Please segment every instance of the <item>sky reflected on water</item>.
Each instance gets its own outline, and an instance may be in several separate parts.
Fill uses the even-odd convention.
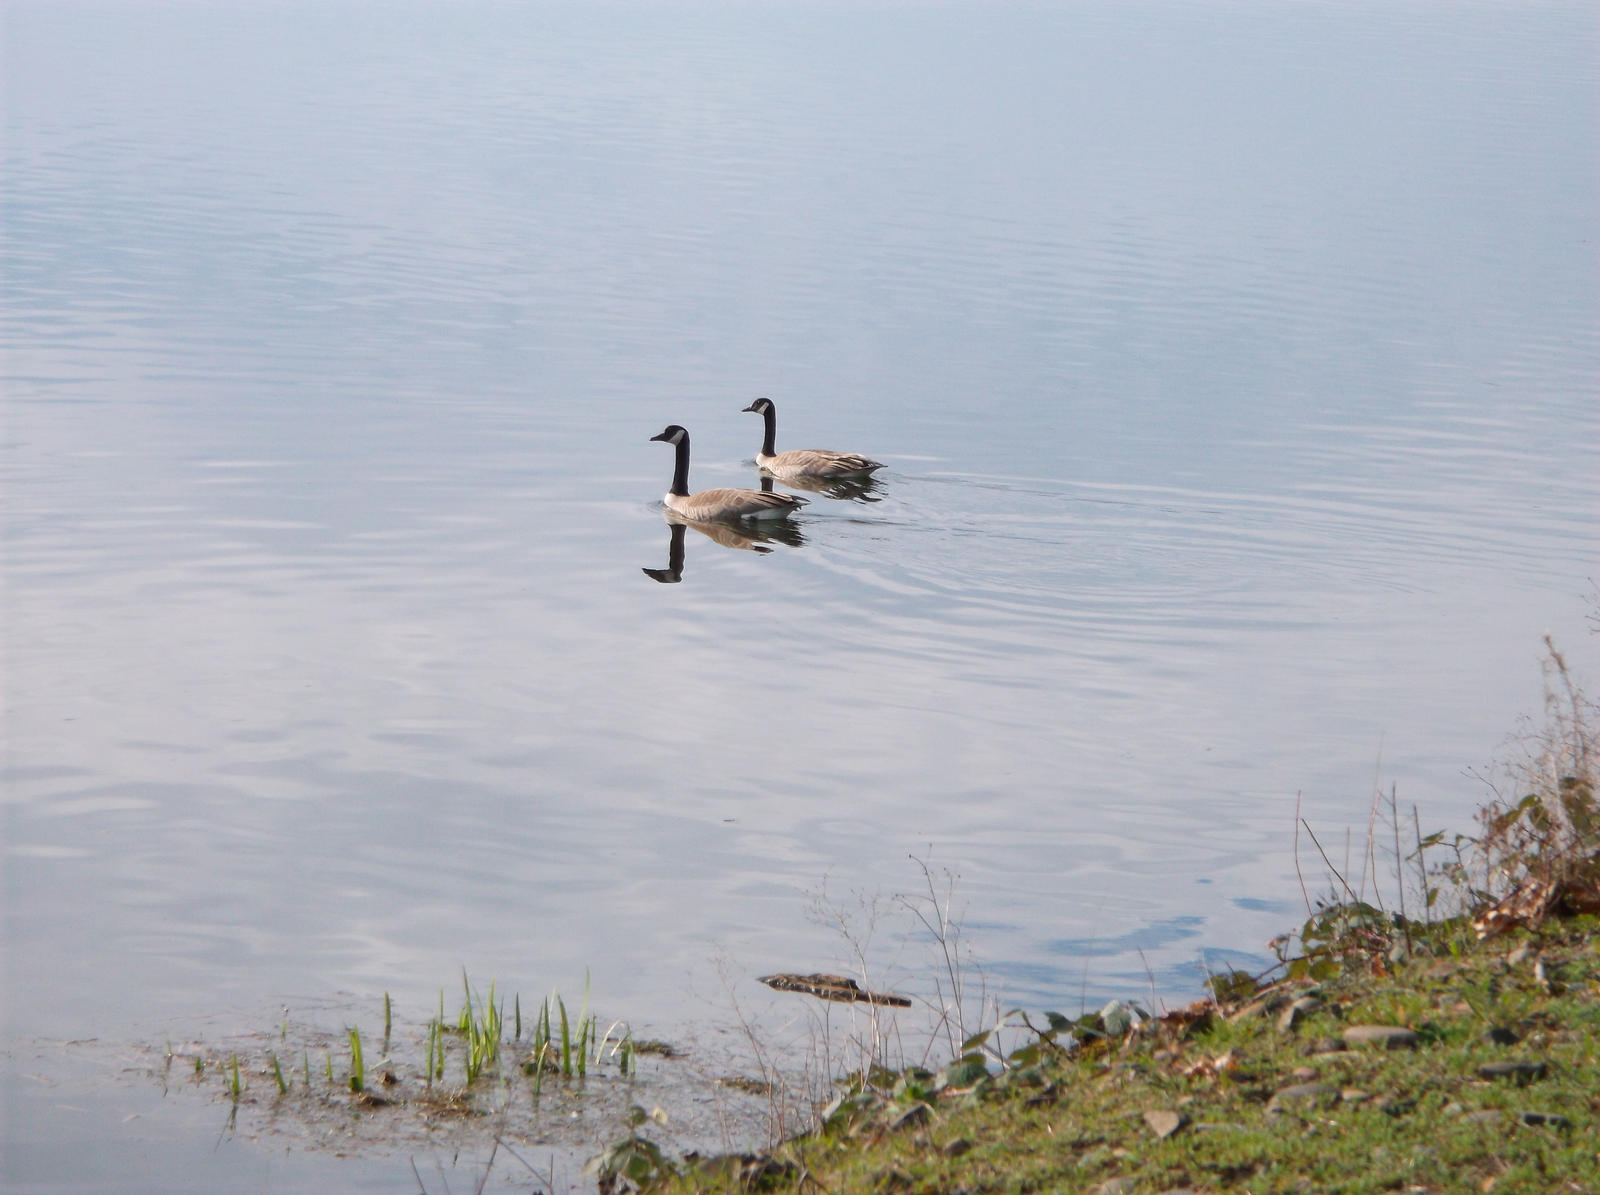
[[[1010,1003],[1042,1006],[1148,987],[1191,993],[1206,951],[1257,961],[1299,906],[1291,848],[1296,805],[1335,839],[1364,827],[1374,784],[1422,807],[1423,828],[1469,829],[1481,766],[1540,700],[1541,635],[1551,632],[1581,675],[1596,675],[1597,330],[1595,25],[1581,5],[1467,7],[1070,5],[1022,7],[186,6],[12,3],[6,11],[3,193],[4,1006],[7,1037],[151,1039],[186,1019],[387,990],[420,1017],[462,967],[524,993],[592,983],[608,1013],[678,1027],[720,1017],[711,958],[749,973],[839,968],[839,935],[807,916],[814,894],[914,890],[917,856],[959,873],[972,945]],[[693,486],[757,486],[755,396],[782,406],[781,447],[844,446],[887,463],[860,492],[817,492],[791,526],[746,537],[662,519],[671,456],[648,437],[669,422],[694,435]],[[882,964],[899,990],[933,990],[909,927],[885,926]]]

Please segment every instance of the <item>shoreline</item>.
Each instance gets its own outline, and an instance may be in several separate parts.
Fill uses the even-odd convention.
[[[1331,895],[1315,903],[1303,886],[1307,921],[1272,942],[1280,962],[1262,976],[1238,972],[1212,976],[1208,997],[1158,1016],[1117,1000],[1082,1018],[1016,1011],[965,1039],[954,1061],[940,1070],[870,1065],[838,1082],[838,1093],[809,1127],[765,1152],[671,1159],[651,1140],[646,1120],[590,1164],[601,1192],[1093,1192],[1097,1195],[1232,1190],[1256,1192],[1598,1192],[1600,1185],[1600,743],[1596,715],[1548,638],[1546,725],[1505,768],[1508,786],[1480,811],[1477,835],[1413,832],[1414,853],[1403,853],[1400,813],[1391,794],[1385,824],[1372,823],[1397,860],[1392,901],[1355,892],[1327,859]]]

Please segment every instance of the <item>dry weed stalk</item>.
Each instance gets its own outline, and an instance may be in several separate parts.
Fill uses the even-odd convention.
[[[991,998],[984,973],[973,960],[971,951],[964,939],[960,917],[951,913],[958,877],[949,871],[942,872],[943,890],[927,860],[914,855],[910,857],[922,873],[925,892],[895,898],[902,908],[907,909],[926,931],[937,954],[937,964],[933,972],[936,1004],[929,1005],[937,1021],[921,1062],[927,1065],[936,1041],[942,1037],[952,1059],[961,1055],[963,1044],[975,1034],[1001,1021],[997,997]],[[969,992],[969,980],[976,978],[977,993]]]

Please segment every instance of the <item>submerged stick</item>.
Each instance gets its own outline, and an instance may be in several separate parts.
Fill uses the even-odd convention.
[[[911,1000],[895,994],[884,994],[865,991],[850,977],[819,973],[805,975],[784,973],[759,977],[759,981],[776,990],[797,992],[811,995],[820,999],[846,1003],[864,1002],[869,1004],[899,1007],[911,1007]]]

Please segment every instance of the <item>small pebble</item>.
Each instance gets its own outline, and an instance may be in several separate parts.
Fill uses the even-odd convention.
[[[1405,1027],[1361,1025],[1348,1028],[1342,1034],[1345,1043],[1352,1045],[1378,1045],[1388,1049],[1415,1047],[1420,1040],[1418,1034]]]
[[[1536,1127],[1545,1127],[1565,1130],[1571,1128],[1571,1122],[1565,1117],[1558,1114],[1535,1112],[1523,1112],[1520,1118],[1521,1122],[1526,1125]]]
[[[1280,1013],[1277,1025],[1279,1032],[1291,1032],[1308,1016],[1322,1009],[1324,1002],[1312,996],[1302,996],[1291,1003]]]
[[[1268,1010],[1272,1002],[1270,997],[1255,1000],[1234,1012],[1227,1019],[1231,1022],[1241,1021]]]
[[[1159,1139],[1166,1139],[1174,1135],[1185,1125],[1186,1121],[1178,1112],[1170,1110],[1149,1110],[1143,1113],[1144,1120]]]
[[[1330,1085],[1318,1083],[1305,1083],[1283,1088],[1272,1097],[1268,1106],[1269,1111],[1288,1103],[1307,1102],[1323,1105],[1331,1105],[1338,1102],[1340,1093],[1338,1089]]]
[[[891,1131],[895,1131],[920,1125],[927,1121],[931,1110],[926,1103],[918,1102],[892,1118],[888,1126]]]

